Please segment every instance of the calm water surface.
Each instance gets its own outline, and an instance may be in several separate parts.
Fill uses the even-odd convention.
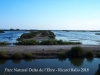
[[[100,32],[77,32],[73,31],[75,32],[71,31],[70,32],[62,31],[53,31],[56,36],[56,39],[59,39],[57,40],[61,39],[65,41],[69,41],[78,42],[82,42],[82,44],[87,44],[100,45],[100,35],[95,35],[95,33],[100,33]],[[14,43],[18,40],[15,40],[22,35],[24,33],[26,33],[26,31],[5,31],[5,33],[0,33],[0,41],[4,41],[10,43]]]
[[[32,59],[18,60],[0,60],[0,73],[3,74],[1,73],[5,72],[5,68],[13,69],[13,71],[14,71],[14,68],[21,69],[26,69],[27,67],[28,71],[26,72],[22,72],[24,73],[18,72],[7,72],[5,73],[12,75],[41,75],[39,74],[44,75],[48,75],[46,74],[51,75],[100,75],[100,59],[97,58],[91,59],[82,58],[78,59],[80,58],[70,59],[68,58],[63,60],[59,59],[35,59],[37,60]],[[63,72],[57,69],[60,69],[58,68],[66,69],[69,71]],[[37,72],[35,69],[37,69],[39,71],[40,68],[43,69],[43,72]],[[53,72],[49,70],[48,69],[48,73],[46,68],[54,69],[55,71]],[[31,70],[33,69],[35,70],[32,72],[33,71],[29,72],[29,68],[31,68]]]
[[[17,42],[17,38],[18,38],[24,33],[26,33],[26,31],[5,31],[5,33],[0,33],[0,41],[3,42],[12,43],[16,43]]]
[[[56,33],[56,39],[59,39],[57,40],[61,39],[65,41],[79,42],[82,42],[82,44],[86,44],[95,45],[100,45],[100,35],[95,35],[95,33],[100,33],[100,32],[83,32],[79,31],[81,32],[72,31],[68,32],[64,31],[54,31],[53,31],[55,35]]]
[[[68,58],[63,60],[61,59],[39,59],[33,60],[33,59],[17,60],[0,60],[0,75],[4,75],[3,74],[4,71],[5,73],[5,68],[12,69],[14,70],[14,68],[21,69],[27,69],[27,72],[22,72],[24,73],[18,72],[6,72],[9,75],[9,74],[12,75],[48,75],[46,74],[51,75],[100,75],[100,59],[96,58],[92,59],[80,58],[82,59],[70,59]],[[65,41],[83,42],[81,43],[84,44],[88,44],[99,45],[100,43],[100,35],[95,35],[95,33],[100,33],[100,32],[74,32],[58,31],[52,31],[55,33],[56,37],[56,39],[61,39]],[[24,33],[26,33],[26,31],[7,31],[4,33],[0,33],[0,41],[4,41],[10,43],[14,43],[18,41],[16,39],[22,35]],[[54,72],[50,71],[52,70],[47,70],[47,68],[54,70]],[[63,70],[64,70],[65,69],[68,71],[66,72],[60,71]],[[41,69],[42,70],[41,72],[36,72],[37,70],[39,71]],[[29,72],[29,67],[31,70],[31,72]],[[59,68],[60,70],[58,70]],[[34,72],[32,72],[33,70]]]

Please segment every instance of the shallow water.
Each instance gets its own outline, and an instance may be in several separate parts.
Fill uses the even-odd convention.
[[[100,75],[100,59],[96,58],[92,59],[80,58],[81,59],[75,58],[77,59],[72,59],[66,58],[68,59],[33,59],[17,60],[0,60],[0,73],[2,74],[4,72],[11,75],[41,75],[39,74],[44,75],[48,75],[46,74],[51,75]],[[27,71],[25,72],[20,72],[19,70],[19,73],[17,69],[27,69]],[[8,72],[7,69],[11,69],[14,71],[12,72]],[[64,70],[64,69],[66,69],[65,73]],[[5,69],[6,67],[6,71]]]
[[[18,38],[24,33],[26,33],[26,31],[5,31],[5,33],[0,33],[0,41],[3,42],[12,43],[16,43],[17,42],[17,38]]]
[[[54,31],[53,31],[55,35],[56,33],[56,39],[59,39],[57,40],[61,39],[65,41],[79,42],[82,42],[82,44],[86,44],[95,45],[100,45],[100,35],[95,35],[95,33],[100,33],[100,32],[80,32],[82,31],[78,32],[72,31],[68,32],[64,31]]]
[[[100,45],[100,35],[95,35],[95,33],[100,33],[100,32],[77,32],[73,31],[75,32],[71,31],[70,32],[62,31],[53,31],[56,36],[56,40],[57,38],[58,40],[61,39],[65,41],[79,42],[82,42],[82,44],[89,44],[96,45]],[[23,33],[26,33],[28,31],[5,31],[5,33],[0,33],[0,41],[10,43],[14,43],[18,41],[16,39],[20,37]]]

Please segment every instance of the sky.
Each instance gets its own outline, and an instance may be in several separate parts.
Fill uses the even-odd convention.
[[[8,29],[12,28],[17,29],[32,29],[49,30],[100,30],[100,0],[0,0],[0,29]]]

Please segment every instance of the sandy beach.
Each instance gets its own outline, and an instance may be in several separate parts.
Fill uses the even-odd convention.
[[[35,53],[43,53],[44,52],[49,53],[47,52],[53,53],[58,52],[62,50],[63,51],[68,51],[73,47],[77,46],[81,46],[84,50],[92,50],[94,52],[100,52],[100,45],[29,45],[31,46],[27,45],[28,46],[22,45],[18,45],[16,46],[0,46],[0,51],[5,51],[9,54],[10,54],[20,51],[18,52],[24,53],[28,52]]]

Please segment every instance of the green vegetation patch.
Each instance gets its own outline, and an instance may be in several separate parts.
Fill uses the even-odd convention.
[[[0,42],[0,46],[4,46],[8,44],[5,42]]]
[[[24,56],[26,58],[33,58],[33,57],[32,53],[25,53]]]
[[[36,31],[30,31],[29,33],[25,33],[20,36],[21,37],[16,40],[20,41],[24,39],[27,39],[32,38],[39,34],[40,34],[40,37],[44,37],[47,36],[54,39],[55,38],[55,34],[49,30],[36,30],[38,31],[34,30]]]
[[[43,40],[45,41],[41,41],[40,44],[41,45],[57,45],[57,40]]]
[[[3,59],[4,57],[4,59],[9,57],[5,51],[0,51],[0,59]]]
[[[77,47],[72,47],[69,53],[70,57],[83,57],[84,55],[84,50],[79,46],[75,46]]]
[[[17,43],[15,44],[18,45],[39,45],[39,42],[35,40],[24,40],[20,41]]]
[[[58,56],[61,58],[66,58],[66,53],[63,51],[62,51],[58,53]]]
[[[82,44],[79,42],[70,42],[59,40],[45,40],[40,42],[35,40],[21,40],[23,41],[19,41],[15,44],[18,45],[71,45],[69,44],[73,45],[76,44],[74,45],[78,44]]]
[[[12,56],[12,58],[18,59],[22,58],[22,53],[18,52],[16,54],[15,52]]]

